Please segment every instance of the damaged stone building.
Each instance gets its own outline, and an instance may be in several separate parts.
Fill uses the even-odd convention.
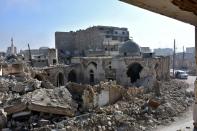
[[[23,60],[27,62],[28,63],[30,63],[32,60],[33,65],[31,66],[38,67],[50,66],[57,65],[58,63],[58,54],[57,49],[45,47],[42,47],[38,49],[25,50],[21,50],[19,54],[23,56]]]
[[[49,68],[45,70],[51,72],[48,74],[53,74],[52,72],[56,73],[56,75],[51,75],[52,79],[63,80],[62,82],[55,81],[53,85],[61,85],[66,83],[70,81],[79,83],[95,85],[101,81],[105,81],[114,80],[119,84],[127,86],[135,84],[137,86],[148,86],[148,82],[154,80],[163,80],[169,78],[169,70],[170,61],[169,57],[155,57],[149,48],[142,48],[136,43],[131,39],[129,39],[129,32],[127,28],[112,27],[104,26],[95,26],[85,30],[81,30],[74,32],[55,32],[55,45],[58,51],[59,59],[60,63],[64,62],[64,63],[68,64],[63,67],[59,67]],[[57,69],[58,68],[58,71],[54,71]],[[147,51],[143,51],[146,49]]]
[[[71,60],[71,64],[67,65],[58,65],[60,66],[41,68],[41,70],[46,70],[47,77],[55,86],[59,86],[64,85],[68,82],[73,82],[87,84],[93,84],[91,85],[97,84],[101,81],[106,81],[113,80],[117,82],[118,84],[128,86],[134,85],[139,87],[142,86],[146,87],[150,86],[151,82],[155,80],[165,80],[169,78],[169,74],[170,68],[169,70],[170,61],[169,57],[143,57],[140,51],[140,47],[132,39],[122,44],[122,45],[119,49],[118,55],[114,56],[89,57],[73,57]]]
[[[74,83],[73,89],[63,87],[69,81],[80,83],[86,83],[95,84],[101,81],[110,80],[114,80],[123,85],[135,85],[140,87],[149,85],[151,79],[162,80],[169,79],[169,57],[142,57],[139,46],[134,42],[130,40],[122,44],[118,49],[118,54],[113,56],[93,57],[75,57],[71,59],[71,64],[67,65],[61,65],[38,68],[25,67],[25,63],[4,61],[0,65],[3,76],[0,82],[1,87],[0,98],[0,129],[4,130],[91,130],[148,130],[152,130],[157,126],[163,124],[172,123],[177,115],[187,110],[188,106],[192,105],[192,94],[186,91],[188,85],[181,81],[172,80],[163,82],[157,87],[161,88],[161,93],[160,97],[155,96],[153,92],[147,92],[136,96],[128,92],[141,92],[140,88],[123,88],[111,82],[101,82],[97,85],[92,86],[88,85],[82,88],[83,85]],[[181,4],[180,1],[173,0],[173,3],[181,7],[180,10],[185,9],[184,12],[170,12],[176,14],[176,18],[183,18],[182,20],[192,23],[196,23],[196,16],[191,18],[196,12],[192,15],[185,12],[196,9],[194,4]],[[167,7],[173,8],[172,4],[171,1],[162,2],[144,1],[145,3],[136,2],[137,0],[124,0],[137,3],[133,5],[144,6],[147,8],[153,8],[149,5],[157,4],[155,10],[162,9],[166,11]],[[83,106],[87,108],[98,107],[94,110],[86,111],[82,111],[74,99],[71,89],[77,92],[82,92]],[[18,74],[23,75],[24,80],[19,81],[15,78]],[[189,9],[183,5],[194,5],[189,7],[194,7]],[[163,3],[170,3],[171,6],[167,6]],[[118,99],[120,94],[125,97]],[[100,108],[103,104],[108,106]],[[111,105],[107,105],[115,102],[117,103]],[[49,85],[52,83],[56,86]],[[162,5],[166,8],[157,5]],[[124,93],[121,92],[125,89]]]

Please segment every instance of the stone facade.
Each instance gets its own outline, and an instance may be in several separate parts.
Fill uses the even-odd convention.
[[[44,68],[45,72],[48,72],[44,75],[56,86],[58,86],[65,85],[68,81],[86,84],[93,84],[91,85],[97,84],[101,81],[115,80],[118,84],[126,86],[130,86],[134,85],[138,87],[143,86],[145,87],[152,86],[150,82],[150,81],[159,80],[165,80],[169,79],[170,75],[170,67],[169,69],[170,61],[170,57],[144,58],[122,57],[76,57],[71,60],[73,64],[69,65],[50,67]]]
[[[169,77],[169,71],[170,71],[169,67],[170,63],[170,59],[169,57],[151,58],[142,58],[122,57],[93,57],[88,57],[84,58],[73,58],[72,63],[81,63],[82,69],[83,79],[84,83],[99,83],[100,81],[111,80],[116,80],[118,84],[123,85],[132,85],[132,83],[137,83],[141,79],[145,80],[150,78],[161,80],[168,79]],[[138,69],[138,67],[141,67],[142,69],[138,71],[139,75],[139,78],[135,78],[138,74],[133,74],[136,76],[133,76],[128,72],[132,66],[132,65],[136,65],[132,68],[136,68],[134,70]],[[131,83],[132,80],[130,79],[135,79]]]

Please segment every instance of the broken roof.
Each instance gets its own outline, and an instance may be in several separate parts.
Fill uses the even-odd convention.
[[[197,26],[197,1],[195,0],[156,0],[158,1],[152,0],[120,0],[120,1],[128,3],[139,7],[153,12],[158,13],[162,15],[170,17],[181,21],[184,22],[191,24],[195,26]]]

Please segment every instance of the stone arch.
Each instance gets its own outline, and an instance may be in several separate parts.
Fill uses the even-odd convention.
[[[64,86],[64,77],[63,72],[62,74],[61,72],[57,74],[57,82],[56,80],[57,84],[56,83],[57,87]]]
[[[91,69],[89,72],[89,81],[91,84],[95,83],[95,75],[93,70]]]
[[[91,63],[96,69],[97,67],[97,63],[92,61],[93,62],[89,62],[88,65],[88,67]]]
[[[143,67],[141,66],[142,65],[136,62],[128,66],[127,75],[130,79],[130,82],[133,83],[137,81],[139,78],[140,80],[140,72],[142,71]]]
[[[77,82],[77,78],[76,71],[75,70],[71,70],[68,74],[68,82]]]

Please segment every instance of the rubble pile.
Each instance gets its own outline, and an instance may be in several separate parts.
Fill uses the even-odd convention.
[[[68,119],[56,124],[59,127],[64,128],[67,130],[125,130],[151,130],[155,128],[159,125],[166,125],[174,121],[175,117],[182,112],[186,111],[187,107],[193,103],[193,95],[186,95],[188,94],[186,90],[188,88],[188,84],[180,81],[174,80],[162,83],[160,88],[161,92],[161,97],[157,97],[154,92],[149,92],[142,94],[143,93],[133,95],[133,93],[129,94],[127,91],[123,96],[123,98],[114,104],[102,107],[99,107],[92,111],[87,113],[87,114]],[[143,90],[139,89],[139,90],[140,93]]]
[[[173,121],[177,115],[185,111],[193,102],[193,94],[187,91],[188,84],[180,81],[174,80],[163,82],[157,82],[161,84],[155,84],[155,87],[150,91],[145,90],[143,87],[139,88],[133,87],[124,88],[123,86],[118,85],[114,82],[101,82],[97,85],[92,86],[90,85],[82,85],[74,83],[69,83],[64,87],[55,87],[48,81],[41,81],[31,78],[26,78],[27,80],[22,82],[12,78],[12,79],[4,77],[0,79],[0,129],[15,130],[36,130],[40,131],[45,130],[58,129],[71,131],[76,130],[132,130],[136,131],[141,130],[151,130],[162,124],[167,124]],[[157,94],[158,90],[159,88],[159,97]]]
[[[7,127],[10,129],[15,130],[33,129],[33,125],[31,124],[34,124],[34,126],[41,126],[43,125],[38,125],[42,119],[49,121],[46,119],[50,118],[54,118],[53,114],[60,118],[66,116],[72,117],[76,115],[78,105],[74,102],[70,93],[65,87],[56,87],[50,84],[46,84],[49,82],[42,82],[35,79],[30,79],[24,82],[19,82],[13,79],[2,78],[0,81],[1,86],[0,87],[1,88],[0,95],[0,129]],[[47,88],[43,88],[42,84],[49,86]],[[47,116],[51,116],[49,117],[45,118]],[[50,124],[49,122],[46,124]]]

